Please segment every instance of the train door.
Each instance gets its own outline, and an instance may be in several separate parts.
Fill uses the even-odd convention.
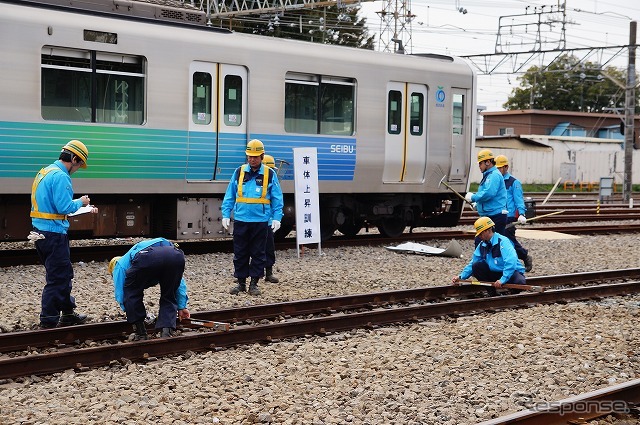
[[[452,123],[451,127],[452,131],[451,146],[451,165],[448,176],[448,181],[464,181],[469,170],[470,164],[470,150],[465,142],[471,137],[468,133],[471,129],[469,125],[470,118],[465,112],[467,108],[466,101],[465,90],[459,89],[452,89]]]
[[[187,175],[188,180],[205,180],[230,179],[230,174],[237,165],[237,152],[244,151],[247,142],[246,103],[247,72],[245,67],[235,65],[200,62],[193,62],[190,66],[190,80],[189,125]],[[235,157],[225,161],[225,157]]]
[[[387,88],[385,147],[385,159],[383,173],[383,183],[420,183],[424,182],[427,149],[426,114],[427,87],[422,85],[398,82],[389,82]]]

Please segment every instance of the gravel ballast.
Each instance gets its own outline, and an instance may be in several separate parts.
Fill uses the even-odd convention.
[[[77,373],[71,370],[45,377],[29,377],[0,384],[0,424],[48,424],[152,424],[272,423],[283,424],[474,424],[545,401],[549,402],[638,378],[640,367],[639,337],[640,296],[636,295],[434,320],[283,341],[266,345],[259,344],[205,353],[192,353],[145,363],[131,363]],[[212,254],[187,257],[186,276],[192,312],[308,298],[448,284],[470,258],[474,241],[460,240],[465,257],[461,259],[395,253],[380,246],[323,249],[321,257],[316,250],[306,250],[300,259],[295,250],[279,251],[275,270],[281,284],[261,283],[262,296],[231,295],[227,292],[233,284],[232,254]],[[521,240],[534,257],[533,276],[636,267],[640,264],[637,235],[606,235],[567,240]],[[36,328],[44,276],[43,266],[0,268],[0,331],[5,332]],[[115,301],[106,262],[75,264],[74,294],[80,312],[90,315],[93,322],[125,318]],[[149,311],[156,314],[158,293],[154,287],[146,292],[145,301]],[[444,248],[450,241],[432,241],[424,243]]]

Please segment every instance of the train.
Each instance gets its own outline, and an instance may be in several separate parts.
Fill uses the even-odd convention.
[[[75,193],[89,195],[100,213],[70,216],[70,237],[112,237],[161,236],[178,240],[227,237],[221,223],[220,205],[233,170],[246,161],[244,152],[248,140],[260,139],[267,153],[275,157],[285,202],[280,239],[295,228],[293,147],[313,147],[317,151],[321,232],[324,240],[338,231],[351,237],[370,225],[386,236],[398,236],[409,227],[457,225],[464,201],[455,192],[467,191],[475,133],[476,74],[462,58],[435,54],[397,54],[232,32],[207,25],[207,16],[197,8],[134,0],[72,0],[0,1],[0,99],[0,145],[3,151],[0,166],[0,240],[25,240],[30,230],[30,192],[35,173],[55,160],[62,146],[71,139],[81,140],[89,149],[88,167],[72,175]]]

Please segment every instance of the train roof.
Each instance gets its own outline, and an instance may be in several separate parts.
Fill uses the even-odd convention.
[[[329,56],[339,61],[367,66],[398,68],[399,75],[403,70],[446,70],[450,74],[468,74],[473,72],[468,63],[462,58],[444,55],[424,53],[414,54],[399,54],[380,52],[347,46],[328,45],[299,40],[268,37],[260,35],[241,33],[200,24],[206,19],[205,13],[191,6],[176,7],[180,2],[169,0],[152,0],[144,1],[122,0],[23,0],[19,2],[0,0],[0,4],[4,3],[50,9],[60,12],[77,13],[84,14],[96,19],[104,18],[125,23],[129,20],[135,20],[145,24],[157,24],[145,29],[128,27],[127,31],[137,33],[145,32],[152,37],[164,38],[196,44],[204,48],[218,44],[231,49],[243,49],[249,45],[253,54],[264,55],[266,61],[271,54],[281,57],[305,57],[318,59],[321,65]],[[207,31],[211,33],[226,34],[229,38],[220,39],[204,37],[194,37],[185,32],[195,30]],[[168,24],[174,29],[169,32],[165,29]],[[116,24],[113,31],[121,31]]]
[[[183,25],[207,28],[215,31],[230,32],[229,30],[207,26],[207,17],[205,12],[196,7],[189,4],[174,0],[114,0],[110,1],[102,0],[21,0],[19,4],[29,6],[69,11],[86,14],[108,16],[123,19],[132,19],[156,22],[166,24]],[[0,0],[0,3],[17,3],[14,1]]]

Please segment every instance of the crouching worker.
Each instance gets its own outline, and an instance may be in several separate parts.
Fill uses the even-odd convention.
[[[158,284],[160,285],[160,292],[159,311],[155,326],[157,331],[161,332],[162,337],[172,337],[176,328],[177,315],[182,319],[191,317],[187,306],[188,299],[186,284],[183,277],[185,265],[184,253],[171,242],[163,238],[156,238],[136,243],[123,257],[115,257],[109,262],[108,269],[113,278],[115,298],[127,315],[127,322],[133,324],[135,333],[134,340],[144,340],[148,339],[145,325],[146,311],[143,300],[144,290]]]
[[[524,266],[519,261],[513,243],[506,237],[494,231],[494,222],[488,217],[480,217],[474,224],[476,236],[482,240],[476,247],[471,260],[458,276],[453,277],[452,282],[456,285],[472,276],[481,282],[491,282],[494,286],[488,288],[489,295],[497,295],[496,288],[500,288],[505,284],[514,284],[525,285]]]

